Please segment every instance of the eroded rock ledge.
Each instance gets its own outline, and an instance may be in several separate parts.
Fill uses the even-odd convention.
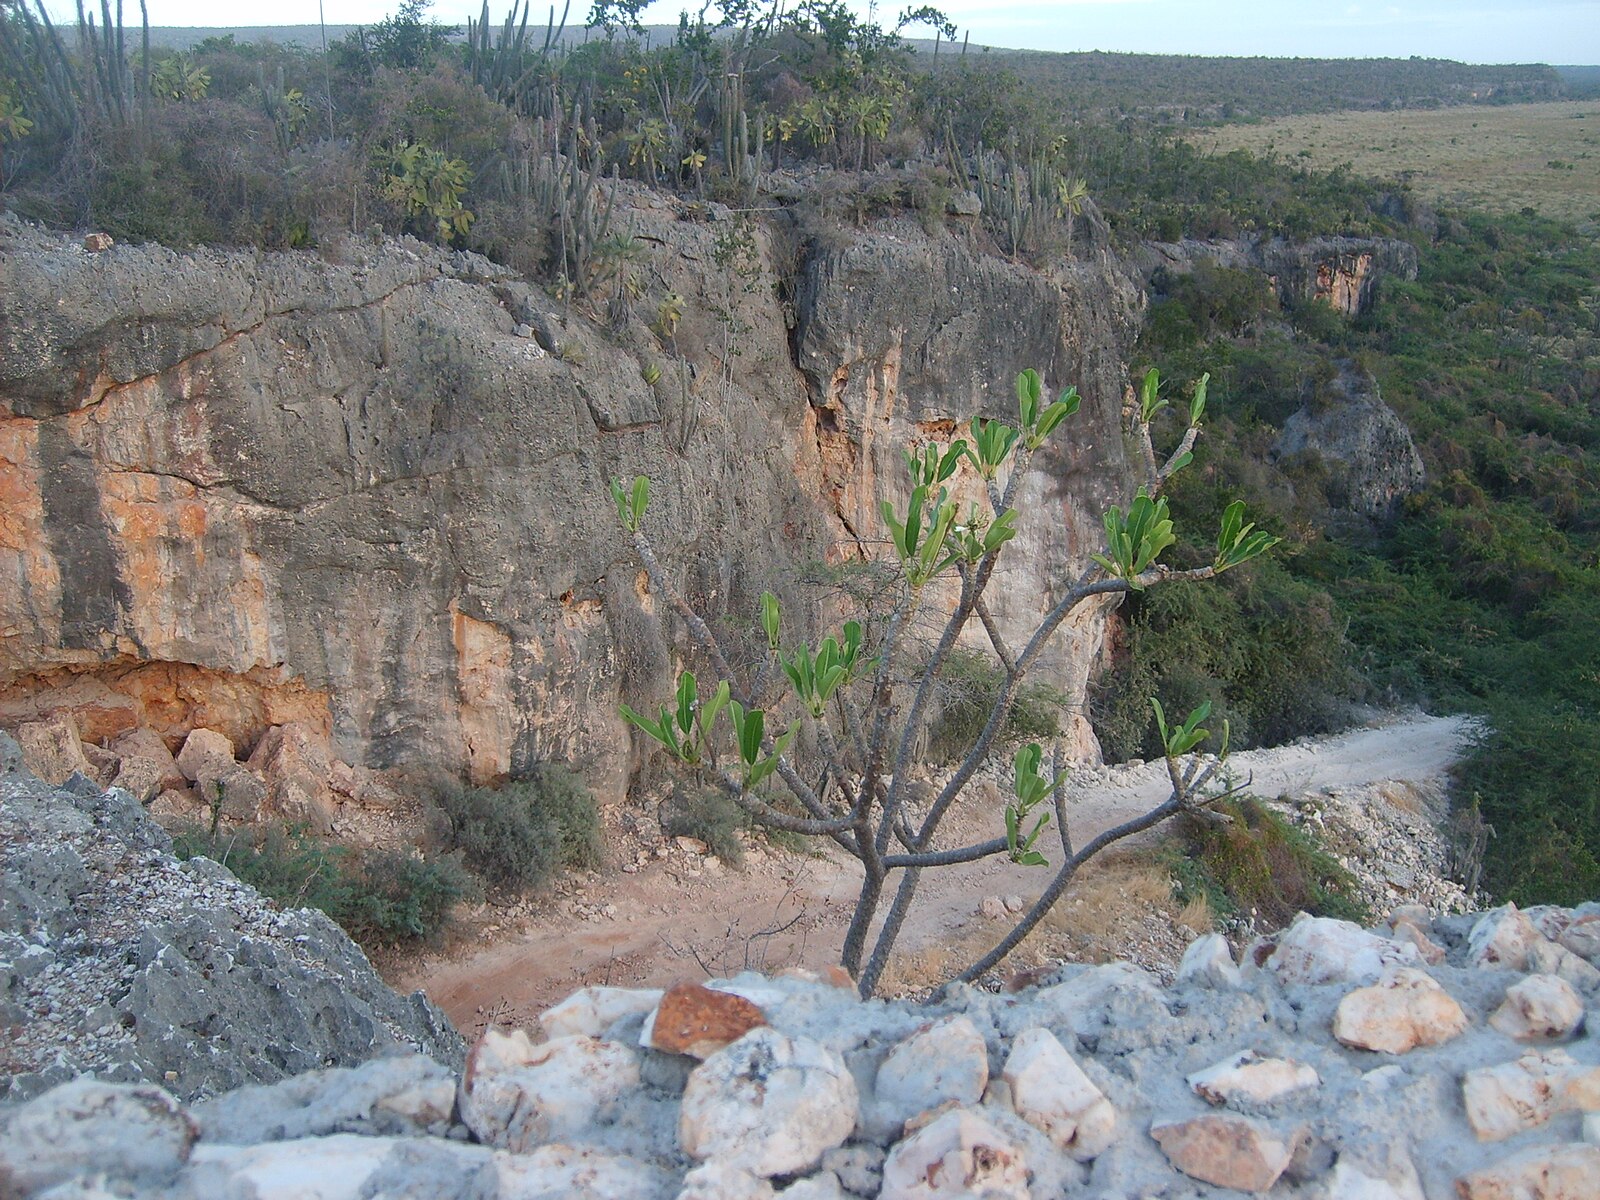
[[[1046,985],[1005,996],[956,985],[931,1004],[860,1002],[841,977],[748,975],[661,990],[586,988],[541,1016],[539,1031],[488,1031],[458,1071],[421,1054],[402,1054],[185,1102],[157,1084],[77,1079],[0,1113],[0,1194],[19,1197],[295,1197],[313,1180],[320,1200],[447,1196],[502,1200],[768,1200],[1202,1196],[1256,1193],[1321,1200],[1592,1198],[1600,1155],[1600,1043],[1592,1034],[1600,975],[1600,905],[1444,916],[1404,906],[1377,930],[1304,915],[1286,931],[1247,947],[1239,964],[1217,934],[1193,942],[1172,986],[1129,964],[1063,967]],[[47,797],[12,786],[4,796],[46,854],[90,856],[120,819],[117,797]],[[154,846],[122,842],[134,889],[144,868],[177,872]],[[305,942],[263,968],[262,981],[299,979]],[[23,961],[71,935],[53,935],[13,953],[10,981]],[[10,849],[5,903],[17,912],[16,852]],[[274,918],[316,934],[305,913]],[[279,1029],[260,1034],[263,1048],[294,1036]],[[213,1043],[195,1041],[187,1052],[204,1060]],[[313,1024],[318,1000],[294,1005]]]

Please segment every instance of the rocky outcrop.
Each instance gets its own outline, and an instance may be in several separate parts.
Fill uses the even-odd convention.
[[[1265,274],[1279,300],[1290,305],[1322,300],[1347,317],[1367,312],[1382,281],[1389,276],[1414,281],[1420,264],[1415,247],[1403,240],[1383,238],[1325,237],[1294,241],[1281,238],[1251,237],[1216,241],[1185,240],[1173,243],[1149,243],[1138,250],[1135,261],[1147,278],[1159,269],[1183,272],[1204,261],[1227,268],[1255,270]]]
[[[998,596],[1004,622],[1023,622],[1062,574],[1081,566],[1102,505],[1125,487],[1119,420],[1136,293],[1104,259],[1048,278],[897,223],[796,248],[793,233],[624,188],[617,220],[639,238],[641,295],[620,294],[594,322],[484,259],[407,242],[352,242],[313,255],[117,246],[98,254],[0,215],[0,572],[14,583],[0,592],[0,727],[70,713],[91,746],[144,726],[175,749],[194,727],[218,730],[245,759],[270,727],[294,724],[327,737],[330,758],[376,771],[428,763],[487,782],[553,757],[577,763],[601,797],[619,795],[633,760],[616,701],[660,697],[676,653],[613,513],[606,481],[640,472],[652,477],[651,536],[695,603],[748,623],[762,588],[775,587],[799,629],[817,608],[801,567],[875,549],[877,500],[902,488],[898,445],[948,437],[975,410],[1015,413],[1010,380],[1027,364],[1085,393],[1085,408],[1021,489],[1032,516]],[[1049,668],[1068,689],[1086,672],[1094,622],[1060,645]],[[679,296],[676,322],[658,319],[668,294]]]
[[[1600,1042],[1584,1027],[1504,1030],[1490,1014],[1526,999],[1541,977],[1478,958],[1486,938],[1514,923],[1527,926],[1527,956],[1596,920],[1600,904],[1578,908],[1445,916],[1397,914],[1446,952],[1442,962],[1382,976],[1400,990],[1427,991],[1442,1037],[1412,1038],[1426,1014],[1407,1004],[1369,1015],[1373,1030],[1389,1020],[1406,1035],[1357,1048],[1339,1035],[1341,1019],[1374,968],[1412,955],[1379,932],[1305,918],[1294,956],[1181,979],[1169,988],[1128,964],[1062,967],[1048,986],[999,995],[956,984],[928,1004],[868,1002],[819,979],[743,975],[704,986],[760,1010],[764,1021],[700,1060],[657,1048],[648,1030],[672,1024],[662,993],[587,988],[565,1002],[542,1045],[519,1032],[487,1031],[460,1078],[422,1056],[397,1057],[238,1090],[186,1106],[158,1087],[77,1080],[0,1114],[0,1195],[188,1197],[302,1195],[308,1179],[322,1198],[455,1195],[486,1200],[574,1197],[598,1200],[802,1200],[1163,1196],[1201,1198],[1264,1194],[1295,1200],[1487,1200],[1491,1197],[1590,1198],[1600,1157]]]
[[[1376,379],[1345,361],[1315,401],[1290,416],[1272,450],[1275,457],[1281,460],[1309,454],[1330,471],[1329,500],[1336,506],[1379,521],[1392,517],[1403,498],[1421,489],[1427,479],[1422,459],[1404,422],[1384,403]]]
[[[90,1070],[106,1080],[155,1083],[184,1100],[328,1066],[349,1066],[384,1053],[416,1049],[454,1067],[464,1050],[449,1021],[419,993],[402,999],[386,987],[348,936],[318,911],[280,909],[210,859],[174,859],[170,840],[125,790],[102,790],[80,776],[59,789],[14,770],[0,776],[0,1026],[6,1033],[0,1060],[0,1099],[21,1100]]]

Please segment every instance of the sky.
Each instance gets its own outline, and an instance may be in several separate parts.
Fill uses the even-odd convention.
[[[1405,0],[1401,3],[1343,3],[1337,0],[948,0],[940,6],[975,43],[1046,50],[1093,50],[1199,54],[1322,57],[1436,57],[1483,63],[1528,62],[1600,65],[1600,0]],[[147,0],[152,25],[221,26],[316,24],[319,0],[236,0],[223,6],[214,0]],[[328,24],[372,23],[398,7],[399,0],[321,0]],[[431,16],[446,23],[461,23],[480,12],[481,0],[434,0]],[[645,13],[646,24],[674,24],[682,8],[699,9],[698,1],[658,0]],[[879,8],[879,20],[886,23],[907,4],[902,0]],[[572,0],[572,24],[582,22],[591,0]],[[74,6],[66,0],[45,0],[52,13],[69,16]],[[502,20],[511,0],[491,0],[491,14]],[[137,22],[137,0],[124,0],[124,14]]]

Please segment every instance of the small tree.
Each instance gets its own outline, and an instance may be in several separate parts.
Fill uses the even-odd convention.
[[[1171,788],[1168,800],[1077,847],[1069,828],[1062,747],[1058,739],[1047,771],[1037,742],[1014,754],[1011,794],[995,837],[964,846],[936,849],[936,834],[980,766],[993,755],[1017,692],[1062,623],[1081,608],[1170,580],[1211,578],[1266,551],[1278,540],[1244,521],[1242,501],[1227,507],[1211,564],[1177,571],[1157,561],[1174,540],[1163,485],[1191,461],[1206,401],[1206,377],[1196,387],[1181,442],[1163,464],[1151,441],[1151,420],[1166,405],[1155,370],[1148,372],[1129,417],[1144,480],[1125,510],[1114,505],[1105,515],[1103,551],[1055,600],[1021,649],[1008,643],[985,599],[997,561],[1016,533],[1015,491],[1033,455],[1080,404],[1075,388],[1046,404],[1037,371],[1018,375],[1019,425],[975,417],[970,438],[905,453],[912,489],[905,507],[881,504],[899,566],[898,598],[880,633],[870,639],[861,622],[850,620],[816,646],[784,643],[778,599],[765,592],[760,617],[768,651],[751,678],[739,678],[720,639],[667,577],[643,527],[650,492],[646,477],[611,485],[618,514],[653,585],[679,615],[720,681],[705,695],[691,670],[680,673],[675,700],[652,718],[623,705],[621,714],[684,767],[734,798],[755,820],[778,829],[830,838],[860,862],[865,875],[840,957],[864,997],[873,994],[914,901],[922,871],[1003,855],[1022,865],[1047,866],[1046,829],[1054,819],[1062,860],[1039,899],[993,948],[957,976],[970,981],[1000,961],[1037,925],[1084,863],[1109,846],[1178,813],[1201,808],[1221,797],[1206,792],[1220,764],[1192,754],[1208,739],[1206,704],[1173,727],[1155,705]],[[1002,682],[981,732],[923,814],[907,810],[915,745],[937,683],[963,632],[976,620],[1003,672]],[[924,605],[931,582],[953,576],[960,590],[927,661],[912,675],[905,670],[907,630]],[[824,769],[816,786],[802,776],[788,755],[803,723],[812,727]],[[977,473],[989,506],[961,511],[946,484],[961,470]],[[779,780],[793,803],[786,809],[770,791]],[[895,895],[878,921],[892,878]],[[731,739],[718,725],[725,713]]]

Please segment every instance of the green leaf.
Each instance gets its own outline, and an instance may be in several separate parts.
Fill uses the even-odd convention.
[[[610,485],[611,493],[618,512],[619,519],[628,532],[638,532],[648,504],[648,495],[649,489],[647,476],[638,475],[629,489],[625,489],[620,480],[613,480]]]
[[[1166,407],[1169,402],[1159,397],[1160,379],[1158,369],[1151,367],[1142,380],[1140,391],[1140,409],[1143,423],[1148,425],[1158,411]]]
[[[1190,404],[1190,412],[1189,423],[1191,427],[1197,426],[1200,422],[1206,408],[1209,373],[1205,373],[1198,379]]]
[[[761,623],[767,639],[770,652],[777,652],[780,642],[780,611],[778,598],[772,591],[764,591],[761,596]]]
[[[1220,573],[1260,555],[1274,547],[1281,539],[1264,531],[1256,530],[1254,524],[1244,522],[1244,501],[1235,501],[1225,510],[1219,531],[1216,556],[1213,561],[1213,569]]]
[[[690,735],[693,730],[693,723],[698,701],[697,682],[692,672],[684,671],[680,676],[677,692],[677,717],[678,725],[685,735]]]
[[[1173,459],[1169,465],[1168,474],[1173,474],[1191,464],[1194,459],[1194,454],[1190,451],[1186,451]]]
[[[723,679],[719,685],[710,702],[701,709],[699,720],[702,740],[709,742],[716,721],[721,712],[730,703],[731,693],[729,682]]]

